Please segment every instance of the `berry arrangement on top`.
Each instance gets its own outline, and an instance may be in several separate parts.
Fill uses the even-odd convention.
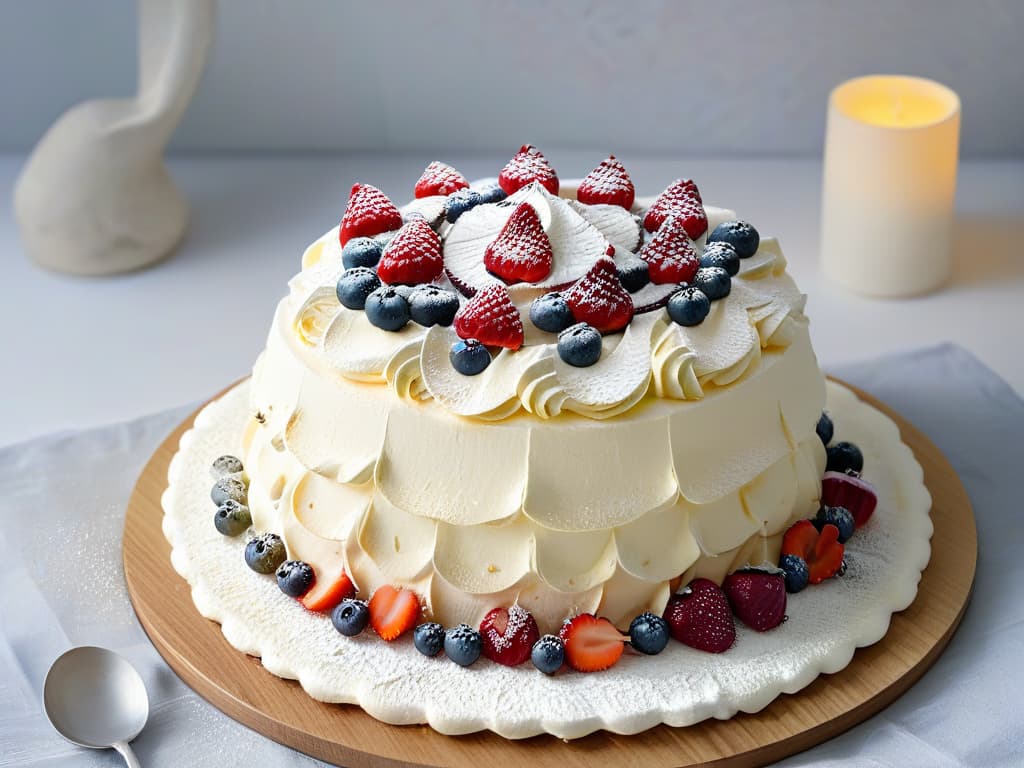
[[[823,478],[820,510],[813,520],[799,520],[784,534],[779,563],[745,567],[726,576],[721,586],[706,578],[695,578],[670,598],[661,617],[646,611],[635,617],[624,635],[608,618],[586,613],[567,617],[558,634],[541,635],[535,618],[522,605],[495,606],[476,628],[465,624],[447,628],[428,618],[421,596],[402,586],[383,585],[363,600],[345,571],[319,581],[311,564],[289,558],[284,540],[272,532],[249,535],[243,555],[248,567],[259,574],[274,574],[280,590],[310,611],[328,613],[338,634],[352,638],[369,629],[388,643],[410,634],[416,650],[429,657],[444,655],[459,666],[471,666],[482,656],[493,662],[514,667],[529,661],[541,672],[551,675],[566,666],[579,672],[598,672],[616,664],[628,648],[641,655],[659,655],[672,639],[697,650],[722,654],[736,643],[736,619],[757,633],[772,630],[786,620],[787,595],[845,573],[845,544],[872,517],[878,502],[873,488],[859,476],[865,462],[858,447],[848,442],[833,442],[834,426],[827,414],[822,414],[816,430],[827,450],[827,468]],[[214,526],[223,536],[236,537],[251,530],[247,480],[241,460],[231,455],[215,459],[210,469],[215,481],[210,495],[216,507]],[[470,339],[460,343],[467,361],[484,348],[480,342]]]
[[[683,326],[699,326],[711,312],[713,302],[726,298],[743,260],[756,254],[760,239],[756,229],[744,221],[723,222],[708,233],[708,219],[698,187],[691,179],[679,179],[669,185],[646,211],[635,207],[635,187],[622,162],[609,155],[581,181],[575,193],[579,205],[612,206],[629,212],[641,236],[630,252],[606,242],[605,253],[580,277],[534,298],[521,314],[508,287],[547,281],[554,268],[555,252],[541,215],[529,201],[505,200],[534,184],[554,196],[560,192],[559,176],[539,149],[525,144],[500,172],[496,182],[474,187],[456,168],[434,160],[414,185],[415,201],[435,201],[434,208],[411,205],[404,214],[381,190],[367,184],[354,184],[339,229],[344,271],[336,285],[337,298],[346,309],[364,311],[369,322],[384,331],[398,332],[411,322],[424,326],[452,326],[460,339],[450,350],[450,363],[461,375],[478,375],[488,367],[494,350],[517,350],[525,344],[524,312],[537,329],[557,336],[552,341],[561,360],[575,367],[589,367],[600,360],[604,335],[622,331],[637,313],[665,308],[671,320]],[[449,232],[467,211],[491,203],[511,208],[506,222],[484,249],[481,261],[493,281],[477,289],[463,284],[445,268],[445,242]],[[637,308],[632,297],[649,285],[667,286],[660,299]]]

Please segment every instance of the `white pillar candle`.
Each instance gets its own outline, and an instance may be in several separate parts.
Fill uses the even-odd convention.
[[[894,76],[867,76],[848,81],[835,88],[830,96],[824,156],[821,253],[824,270],[829,277],[858,292],[879,296],[906,296],[934,290],[945,282],[951,270],[951,234],[957,170],[960,115],[960,102],[956,93],[941,84],[921,78]]]

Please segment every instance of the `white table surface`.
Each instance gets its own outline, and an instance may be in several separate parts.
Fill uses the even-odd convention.
[[[353,181],[374,183],[397,200],[409,198],[415,180],[431,153],[398,155],[196,155],[171,158],[171,170],[194,206],[193,224],[185,244],[172,259],[147,271],[113,278],[83,279],[47,273],[32,265],[20,246],[9,201],[23,156],[0,156],[0,189],[7,204],[0,208],[0,329],[0,359],[3,371],[0,404],[0,446],[48,432],[121,420],[207,397],[248,371],[264,342],[274,307],[306,244],[338,222]],[[689,160],[622,156],[641,193],[655,193],[680,174],[696,179],[708,203],[734,208],[765,234],[778,236],[800,287],[807,293],[813,341],[823,368],[947,340],[961,344],[1005,378],[1018,393],[1024,391],[1024,343],[1020,339],[1024,302],[1024,161],[962,163],[957,201],[956,264],[952,282],[940,293],[909,300],[876,300],[855,296],[825,280],[818,265],[820,162],[803,160]],[[549,151],[548,156],[564,178],[583,175],[600,159],[595,153]],[[444,157],[471,177],[495,175],[507,157]]]

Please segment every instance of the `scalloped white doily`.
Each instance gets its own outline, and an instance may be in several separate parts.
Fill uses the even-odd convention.
[[[396,724],[426,723],[446,735],[489,729],[507,738],[524,738],[546,732],[561,738],[577,738],[599,729],[630,735],[663,723],[677,727],[762,709],[781,693],[795,693],[822,673],[836,673],[849,663],[856,648],[874,644],[886,634],[892,613],[909,607],[930,554],[930,496],[923,484],[923,472],[890,418],[857,399],[849,390],[829,381],[827,406],[836,426],[836,437],[858,443],[865,456],[865,477],[875,485],[880,500],[877,512],[846,546],[847,574],[788,597],[787,622],[767,633],[754,633],[737,621],[737,644],[725,654],[705,654],[672,641],[660,656],[649,657],[629,652],[609,671],[591,674],[564,671],[549,679],[527,664],[511,669],[482,659],[465,670],[444,658],[426,658],[417,652],[408,637],[387,645],[370,632],[348,639],[335,632],[328,616],[309,613],[279,591],[273,578],[257,575],[243,564],[244,536],[229,540],[216,532],[212,522],[209,464],[219,454],[236,453],[248,414],[248,380],[202,409],[169,466],[169,486],[163,497],[163,530],[172,547],[172,565],[191,584],[193,601],[203,616],[221,623],[225,638],[240,651],[262,657],[263,666],[276,675],[297,680],[312,697],[325,701],[357,704],[377,719]]]

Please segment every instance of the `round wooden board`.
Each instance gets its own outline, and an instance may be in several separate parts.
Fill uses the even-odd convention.
[[[883,709],[913,685],[935,661],[950,640],[966,609],[974,579],[977,551],[975,523],[968,496],[949,462],[921,432],[869,395],[853,388],[860,397],[893,418],[924,469],[925,482],[933,497],[932,560],[923,575],[915,603],[894,617],[888,632],[878,644],[858,650],[849,666],[835,675],[824,675],[795,695],[782,695],[758,714],[740,714],[727,721],[709,720],[683,729],[660,726],[632,737],[600,732],[568,743],[547,735],[513,742],[486,731],[456,738],[442,735],[425,726],[393,726],[377,721],[355,706],[322,704],[309,697],[296,682],[280,679],[263,669],[259,660],[234,650],[223,637],[219,625],[200,616],[192,602],[188,585],[171,567],[169,545],[162,533],[161,497],[166,485],[168,463],[195,414],[184,422],[161,444],[141,474],[127,508],[123,545],[123,559],[128,590],[139,619],[160,654],[187,684],[223,712],[267,737],[320,759],[349,768],[424,765],[434,766],[529,765],[539,768],[590,768],[595,761],[658,768],[662,766],[756,766],[770,763],[834,737]]]

